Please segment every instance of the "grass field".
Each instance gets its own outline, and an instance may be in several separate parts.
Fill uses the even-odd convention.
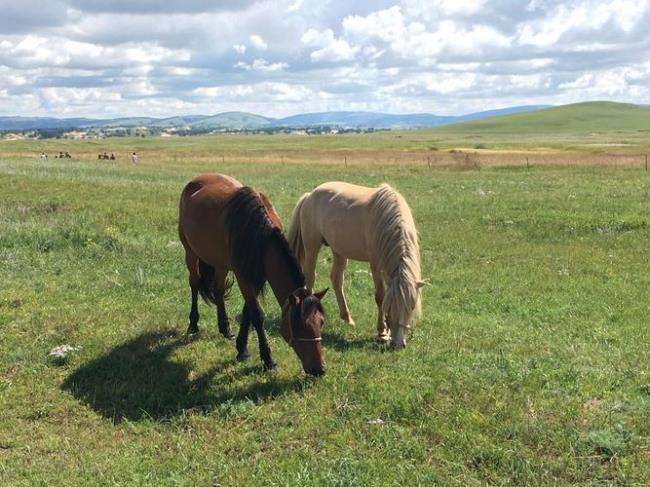
[[[574,165],[552,164],[530,167],[493,164],[433,166],[407,160],[399,164],[331,164],[344,151],[425,151],[429,136],[382,134],[371,137],[300,139],[299,153],[321,150],[322,157],[305,164],[281,163],[276,156],[291,151],[290,138],[208,138],[159,140],[4,142],[0,151],[0,485],[281,485],[539,485],[648,484],[650,480],[650,293],[650,174],[637,165],[613,166],[585,163]],[[201,335],[192,341],[184,336],[190,299],[182,250],[176,235],[177,201],[185,180],[204,170],[225,172],[267,193],[286,222],[299,195],[326,180],[344,180],[370,185],[388,181],[403,193],[411,205],[420,233],[424,276],[431,280],[423,295],[423,317],[404,351],[391,351],[373,343],[375,312],[368,266],[354,262],[348,269],[346,287],[356,329],[339,322],[333,294],[324,300],[329,317],[323,340],[329,372],[321,379],[306,378],[295,355],[278,335],[278,304],[267,299],[267,327],[278,368],[265,374],[257,358],[255,339],[250,339],[251,362],[236,363],[234,344],[218,335],[214,313],[202,303]],[[90,158],[103,144],[144,151],[141,165],[99,162]],[[68,147],[88,160],[38,160],[33,154]],[[61,365],[48,360],[48,351],[62,343],[83,347]],[[328,252],[320,254],[318,287],[328,285]],[[231,317],[239,312],[242,300],[236,291],[227,306]],[[212,157],[228,145],[242,159]]]

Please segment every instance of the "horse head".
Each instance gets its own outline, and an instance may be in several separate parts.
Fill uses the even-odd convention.
[[[286,342],[293,348],[301,361],[305,372],[315,376],[319,376],[325,374],[325,365],[321,345],[321,330],[325,321],[325,317],[321,301],[328,289],[312,294],[302,286],[289,295],[282,309],[281,333]]]

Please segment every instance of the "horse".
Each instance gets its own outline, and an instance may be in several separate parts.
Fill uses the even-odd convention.
[[[281,308],[280,333],[298,356],[306,373],[316,376],[324,374],[325,364],[321,347],[321,332],[325,319],[321,301],[328,289],[312,294],[305,286],[305,278],[283,234],[281,221],[267,197],[233,178],[222,174],[202,174],[189,181],[182,191],[179,208],[179,236],[185,251],[185,260],[188,271],[191,294],[188,334],[197,334],[199,317],[197,299],[199,293],[207,303],[216,305],[219,332],[227,338],[233,338],[225,308],[225,295],[234,282],[226,279],[229,271],[233,272],[245,302],[241,316],[239,333],[236,340],[237,360],[242,361],[250,357],[247,348],[249,328],[251,323],[257,332],[260,356],[265,370],[273,369],[275,365],[264,329],[264,315],[259,303],[259,298],[267,280]]]
[[[291,248],[301,263],[308,288],[313,287],[318,253],[323,244],[332,249],[332,264],[330,276],[337,300],[341,319],[354,326],[343,290],[344,272],[348,259],[369,262],[375,289],[375,300],[378,308],[377,329],[377,341],[396,347],[406,347],[406,331],[421,313],[421,287],[425,284],[421,279],[421,268],[418,238],[413,218],[409,207],[403,197],[387,184],[372,188],[340,182],[328,182],[319,186],[310,193],[303,194],[294,208],[287,236]]]

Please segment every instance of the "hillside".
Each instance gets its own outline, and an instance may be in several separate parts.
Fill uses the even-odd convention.
[[[586,102],[543,109],[531,112],[512,114],[463,123],[449,125],[434,129],[437,134],[460,134],[480,136],[499,135],[556,135],[561,134],[588,135],[600,133],[612,133],[618,131],[641,131],[650,130],[650,107],[628,104],[609,102]]]

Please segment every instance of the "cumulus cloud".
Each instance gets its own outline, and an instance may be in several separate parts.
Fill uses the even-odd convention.
[[[282,62],[271,63],[263,59],[255,59],[251,64],[241,61],[235,64],[235,68],[238,68],[249,71],[262,71],[269,72],[280,71],[284,70],[288,68],[288,63]]]
[[[345,40],[335,38],[333,31],[330,28],[320,32],[314,29],[310,29],[302,36],[302,42],[309,47],[319,47],[310,53],[310,59],[315,62],[332,62],[347,61],[353,59],[359,48],[354,48]]]
[[[254,34],[250,36],[250,41],[251,43],[256,49],[261,50],[265,50],[268,48],[268,44],[266,43],[262,37],[256,34]]]
[[[152,1],[54,0],[49,2],[0,0],[0,114],[100,116],[129,115],[166,115],[246,110],[276,117],[302,111],[345,110],[451,113],[530,103],[558,103],[600,98],[646,103],[650,94],[650,30],[650,0],[381,0],[350,2],[339,0],[244,0],[165,2]]]

